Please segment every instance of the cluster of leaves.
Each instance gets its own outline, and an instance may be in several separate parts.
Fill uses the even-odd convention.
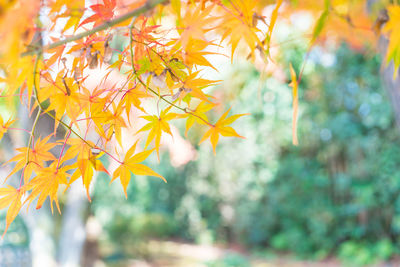
[[[128,4],[114,0],[105,0],[86,8],[81,0],[66,1],[62,0],[43,1],[19,0],[0,3],[0,35],[2,39],[0,54],[2,97],[9,98],[19,96],[21,103],[36,114],[31,130],[21,129],[29,133],[28,146],[17,149],[18,154],[9,161],[17,163],[9,176],[21,171],[19,186],[8,186],[0,189],[0,208],[7,208],[6,230],[25,203],[36,202],[39,209],[48,196],[53,210],[53,202],[60,211],[57,194],[61,185],[69,185],[81,177],[87,192],[95,171],[110,173],[99,160],[104,154],[119,165],[112,174],[112,180],[119,178],[125,192],[131,178],[131,174],[163,177],[141,163],[154,151],[159,155],[162,135],[171,134],[170,121],[178,119],[186,119],[186,133],[196,123],[207,128],[201,141],[210,139],[214,152],[220,136],[242,137],[229,125],[244,114],[228,116],[229,108],[215,123],[209,120],[207,112],[216,106],[215,99],[203,90],[218,82],[202,78],[201,70],[207,68],[216,69],[207,57],[217,53],[213,50],[225,44],[231,47],[232,58],[241,40],[248,52],[248,58],[253,59],[258,55],[266,61],[270,58],[271,37],[283,0],[270,3],[266,1],[220,0],[192,0],[188,1],[170,0],[137,0]],[[133,134],[144,133],[147,138],[144,151],[136,153],[137,143],[127,148],[123,138],[122,130],[138,124],[138,116],[148,123]],[[65,137],[52,143],[50,137],[41,137],[35,130],[39,118],[46,115],[54,119],[54,135],[59,127],[65,128]],[[325,25],[329,14],[337,13],[344,1],[326,1],[321,9],[323,13],[317,21],[312,34],[311,43],[315,42]],[[100,67],[107,70],[93,90],[86,83],[90,70]],[[123,73],[123,82],[110,87],[110,77],[115,70]],[[117,36],[125,36],[129,41],[120,49],[112,48],[112,41]],[[1,123],[0,134],[4,134],[7,130],[19,130],[11,127],[16,117]],[[274,4],[270,18],[264,17],[260,11],[268,4]],[[152,114],[149,108],[143,105],[144,101],[149,101],[157,108],[157,114]],[[391,23],[384,29],[396,38],[397,30]],[[297,82],[296,73],[292,71],[293,94],[297,95]],[[55,147],[61,148],[58,157],[49,151]],[[293,101],[295,118],[297,115],[297,98]],[[44,22],[41,15],[49,19]],[[147,149],[154,142],[153,148]]]
[[[244,114],[228,117],[229,109],[216,123],[211,122],[206,113],[216,105],[214,98],[203,90],[217,82],[201,78],[201,69],[214,67],[206,57],[214,53],[210,48],[220,46],[213,40],[216,36],[232,46],[232,56],[243,37],[252,56],[256,49],[266,51],[272,28],[263,32],[256,26],[266,21],[253,1],[161,1],[135,1],[128,6],[113,0],[107,0],[85,8],[83,0],[70,1],[58,0],[45,2],[20,0],[1,5],[0,30],[3,42],[1,49],[2,83],[2,97],[19,96],[22,104],[26,105],[36,116],[31,130],[20,129],[30,133],[27,147],[17,148],[17,155],[8,161],[15,162],[15,166],[8,177],[21,172],[19,186],[8,186],[0,189],[0,208],[7,208],[6,230],[26,202],[28,206],[34,201],[38,210],[49,197],[52,211],[54,203],[60,212],[57,194],[62,184],[67,187],[81,177],[89,199],[89,188],[95,171],[109,173],[100,160],[104,154],[119,165],[111,174],[113,180],[120,179],[125,193],[132,174],[156,176],[165,180],[162,176],[141,163],[155,150],[159,158],[161,139],[164,134],[172,135],[169,122],[178,119],[186,119],[186,134],[195,123],[209,127],[202,140],[210,139],[214,152],[220,136],[231,136],[242,137],[229,125]],[[144,152],[137,152],[137,143],[127,148],[122,131],[138,124],[138,119],[144,119],[148,123],[131,135],[138,139],[147,135]],[[35,130],[39,118],[46,114],[54,119],[54,134],[42,138]],[[106,74],[93,90],[86,83],[90,69],[106,68]],[[111,47],[115,36],[124,36],[129,40],[121,50]],[[115,71],[122,73],[124,82],[106,87],[106,83],[114,82],[108,77]],[[15,121],[10,119],[6,122],[2,121],[0,131],[2,135],[8,130],[19,130],[10,127]],[[66,130],[64,138],[51,142],[60,126]],[[163,26],[165,15],[177,21],[169,27]],[[151,114],[151,107],[142,105],[145,100],[157,107],[157,114]],[[10,16],[19,17],[10,30],[8,21]],[[46,25],[40,18],[40,13],[46,13],[49,21]],[[56,156],[50,151],[57,146],[61,152]],[[282,1],[278,1],[277,11]],[[55,30],[62,25],[61,31]]]

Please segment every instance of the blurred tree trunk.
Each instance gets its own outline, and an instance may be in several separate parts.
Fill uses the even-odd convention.
[[[85,216],[87,205],[86,196],[81,184],[78,182],[74,182],[68,190],[67,201],[63,209],[62,226],[58,247],[58,261],[60,266],[71,267],[80,266],[80,262],[82,254],[83,246],[85,239],[85,226],[86,216]]]
[[[35,209],[35,204],[31,205],[30,206],[28,211],[20,214],[29,232],[29,246],[32,257],[32,267],[53,266],[57,266],[53,255],[55,248],[52,236],[52,230],[54,226],[54,222],[51,217],[48,201],[43,208],[39,211]],[[32,119],[36,116],[34,111],[33,116],[29,117],[29,111],[25,106],[21,105],[18,110],[21,128],[26,129],[31,129],[32,125]],[[42,137],[46,136],[52,131],[48,125],[54,125],[53,120],[47,116],[43,116],[38,122],[36,135]],[[14,145],[14,147],[23,147],[27,145],[28,136],[24,137],[21,135],[13,136],[13,139],[9,143]],[[15,151],[14,149],[9,151]]]
[[[400,77],[399,69],[395,70],[393,62],[388,63],[384,62],[381,69],[381,74],[385,87],[390,99],[393,109],[397,126],[400,130],[400,80],[399,75]],[[385,58],[387,48],[388,44],[388,40],[382,36],[379,41],[378,48],[383,58]],[[397,79],[395,80],[393,79],[394,75],[394,71],[398,71]]]
[[[400,77],[400,69],[395,70],[393,62],[389,62],[389,64],[385,61],[388,44],[388,40],[382,34],[378,42],[378,50],[382,57],[383,61],[381,69],[381,76],[387,92],[391,102],[392,107],[394,112],[396,124],[400,131]],[[374,29],[378,32],[383,28],[385,23],[390,19],[388,16],[386,9],[382,9],[375,22]],[[373,5],[377,3],[378,0],[367,0],[367,9],[371,14]],[[393,79],[394,75],[394,71],[398,71],[397,79],[395,80]]]
[[[85,193],[81,184],[77,182],[72,184],[68,192],[66,201],[61,214],[62,218],[60,235],[58,245],[53,237],[57,226],[56,225],[55,215],[51,215],[48,201],[39,211],[35,210],[35,204],[31,205],[28,213],[23,213],[23,218],[29,230],[30,236],[30,247],[32,258],[32,265],[37,267],[46,266],[80,266],[80,261],[85,239],[85,227],[87,202]],[[44,116],[39,119],[36,130],[36,137],[44,137],[52,133],[54,129],[54,120],[48,116]],[[19,111],[21,120],[21,127],[29,130],[32,126],[32,117],[30,118],[26,107],[21,106]],[[14,140],[16,147],[26,146],[27,140],[19,140],[20,138]],[[61,148],[57,147],[52,151],[57,158]],[[57,136],[62,136],[66,133],[60,128],[57,132]],[[55,255],[57,255],[57,264],[56,259]]]

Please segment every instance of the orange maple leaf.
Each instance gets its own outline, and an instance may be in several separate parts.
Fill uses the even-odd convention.
[[[116,6],[116,0],[104,0],[104,4],[99,4],[91,5],[90,8],[91,9],[95,12],[95,14],[87,18],[83,21],[80,23],[79,27],[86,24],[93,22],[94,22],[94,27],[98,26],[99,25],[105,21],[112,19],[114,15],[114,10]]]
[[[144,58],[148,56],[152,49],[151,50],[150,44],[160,44],[157,40],[153,35],[155,33],[156,29],[160,27],[160,25],[154,25],[148,26],[146,25],[148,20],[145,16],[139,16],[135,22],[135,26],[132,30],[132,34],[134,42],[133,47],[133,55],[135,63],[137,63]]]

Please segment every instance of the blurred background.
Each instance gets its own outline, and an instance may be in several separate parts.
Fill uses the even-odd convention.
[[[51,266],[58,263],[63,266],[191,266],[223,267],[228,266],[400,266],[400,197],[400,132],[380,75],[381,57],[370,47],[350,47],[346,44],[328,45],[314,47],[309,54],[299,90],[299,146],[293,146],[291,137],[292,103],[291,89],[285,81],[290,80],[289,68],[274,70],[274,75],[269,75],[247,62],[238,60],[232,66],[228,64],[218,76],[223,82],[212,90],[221,103],[221,113],[228,104],[234,113],[251,113],[234,123],[234,128],[247,139],[221,138],[215,157],[209,144],[197,145],[205,129],[191,129],[190,140],[191,152],[180,156],[179,147],[173,152],[173,144],[162,153],[160,164],[154,156],[146,162],[168,180],[168,184],[150,177],[134,177],[128,188],[128,199],[125,198],[118,183],[110,183],[110,176],[99,174],[92,188],[92,202],[88,203],[81,184],[61,196],[62,214],[51,214],[49,207],[21,214],[11,225],[7,234],[0,242],[0,266],[29,266],[36,262],[38,266]],[[301,69],[308,46],[308,40],[282,32],[280,51],[274,58],[282,65],[292,64],[296,70]],[[9,159],[7,142],[2,142],[2,158]],[[185,125],[177,121],[176,128],[183,137]],[[2,230],[5,222],[5,211],[1,211],[0,225]],[[7,103],[1,102],[0,111],[7,114]],[[23,137],[6,136],[11,143]],[[7,176],[8,168],[4,166],[0,173]]]

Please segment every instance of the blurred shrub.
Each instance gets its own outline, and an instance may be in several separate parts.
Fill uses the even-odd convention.
[[[273,124],[274,129],[267,132],[257,131],[257,140],[268,140],[260,142],[257,153],[262,155],[266,163],[252,159],[245,169],[239,171],[240,181],[248,181],[236,196],[235,210],[237,215],[232,226],[237,238],[251,245],[268,245],[275,249],[291,251],[301,255],[316,256],[326,255],[338,249],[340,257],[355,264],[364,264],[387,259],[394,253],[398,253],[398,221],[400,210],[400,172],[398,168],[400,161],[399,131],[394,124],[392,112],[379,78],[380,61],[376,56],[357,54],[343,46],[333,54],[335,62],[326,67],[319,60],[318,51],[310,57],[318,58],[309,63],[312,70],[303,79],[301,102],[301,116],[299,120],[300,146],[295,147],[288,143],[283,134],[276,133],[291,126],[277,123]],[[255,125],[263,125],[271,122],[266,113],[261,115],[252,113],[259,118]],[[271,142],[278,144],[263,148],[263,143],[267,144]],[[267,83],[264,95],[271,91]],[[248,125],[238,126],[242,129],[253,127]],[[276,106],[280,113],[285,112],[280,106]],[[251,157],[244,153],[239,153],[242,157]],[[284,97],[281,93],[276,97]]]
[[[96,200],[92,206],[93,212],[110,231],[109,240],[118,240],[121,236],[139,239],[143,237],[176,237],[199,242],[239,242],[254,247],[269,247],[279,250],[290,251],[303,256],[321,258],[336,252],[343,261],[351,261],[355,264],[364,264],[387,259],[398,252],[400,224],[400,145],[399,130],[395,127],[391,108],[379,78],[380,59],[369,53],[356,53],[343,46],[336,51],[313,50],[304,73],[300,90],[299,147],[291,145],[291,90],[287,85],[273,78],[260,81],[260,73],[248,64],[239,64],[222,86],[230,89],[222,98],[233,102],[234,113],[252,113],[237,121],[234,126],[246,140],[222,139],[217,149],[217,156],[213,156],[209,145],[199,146],[197,160],[177,170],[170,166],[168,155],[164,154],[157,169],[168,179],[168,186],[156,179],[135,177],[129,188],[128,203],[120,197],[115,197],[110,189],[99,182],[96,189]],[[300,62],[305,48],[299,47],[298,52],[282,56],[282,61]],[[191,142],[196,144],[201,136],[201,129]]]
[[[390,240],[386,239],[383,239],[376,243],[369,243],[357,241],[347,241],[341,244],[338,250],[338,255],[341,260],[345,263],[352,265],[360,265],[360,266],[372,263],[376,263],[378,261],[382,261],[387,260],[391,257],[395,250],[394,246]]]

